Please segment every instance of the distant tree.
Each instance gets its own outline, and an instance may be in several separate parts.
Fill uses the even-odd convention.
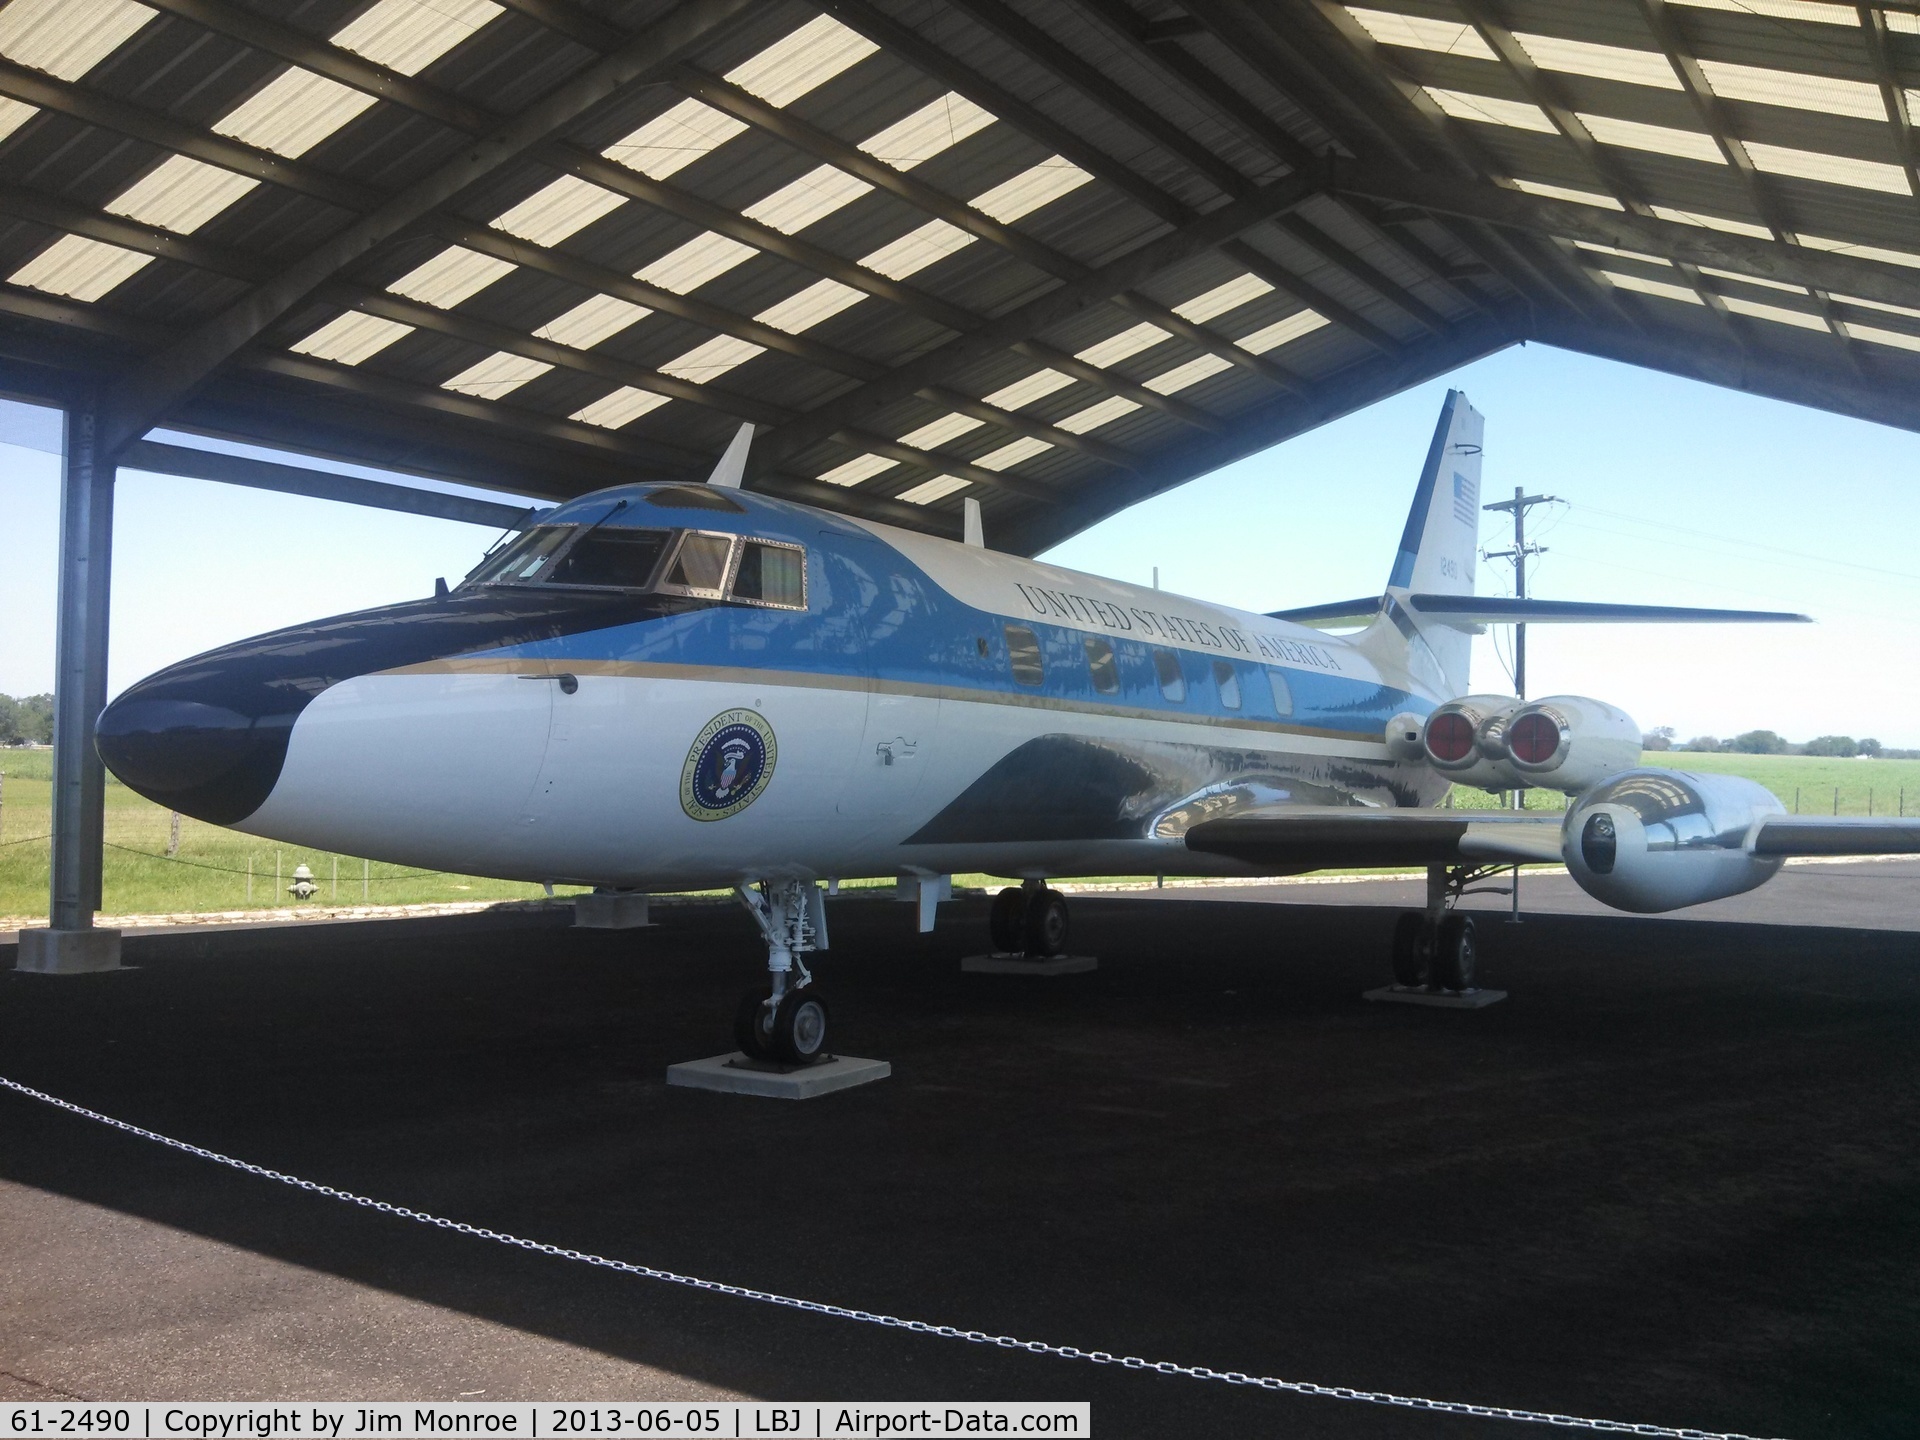
[[[1722,743],[1718,738],[1708,735],[1691,737],[1684,745],[1679,747],[1682,751],[1712,753],[1722,750]]]
[[[1676,733],[1673,726],[1660,726],[1643,734],[1643,749],[1647,751],[1669,751],[1673,749]]]
[[[1774,731],[1761,729],[1745,732],[1730,742],[1730,748],[1737,753],[1752,754],[1786,754],[1789,747],[1787,742]]]
[[[22,743],[26,738],[22,725],[22,717],[19,704],[12,696],[0,694],[0,745],[16,745]]]
[[[1858,750],[1861,755],[1873,757],[1880,757],[1883,753],[1883,745],[1876,739],[1870,737],[1861,739],[1858,743]]]
[[[1828,735],[1814,738],[1802,746],[1802,753],[1810,756],[1850,758],[1859,753],[1859,746],[1852,737],[1841,735]]]

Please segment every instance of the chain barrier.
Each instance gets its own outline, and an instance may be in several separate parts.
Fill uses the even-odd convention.
[[[236,875],[246,875],[264,879],[264,872],[250,871],[239,868],[192,860],[160,853],[149,852],[103,840],[103,847],[144,858]],[[378,884],[433,876],[448,873],[422,870],[371,878],[369,883]]]
[[[935,1324],[711,1280],[525,1238],[447,1218],[287,1174],[151,1131],[0,1076],[0,1088],[154,1143],[244,1173],[377,1212],[505,1246],[730,1297],[941,1338],[957,1339],[1004,1349],[1263,1390],[1454,1415],[1532,1423],[1585,1431],[1676,1440],[1762,1440],[1743,1434],[1602,1419],[1466,1402],[1425,1398],[1160,1361]]]

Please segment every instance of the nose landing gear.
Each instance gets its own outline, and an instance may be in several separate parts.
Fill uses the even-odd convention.
[[[807,1066],[828,1057],[829,1012],[822,998],[812,989],[812,976],[801,956],[828,946],[823,893],[815,883],[798,881],[764,881],[758,887],[743,885],[736,887],[741,900],[762,931],[768,947],[769,985],[748,990],[736,1012],[734,1034],[739,1049],[751,1059]]]

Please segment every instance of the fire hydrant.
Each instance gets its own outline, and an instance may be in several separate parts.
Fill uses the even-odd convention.
[[[287,887],[289,893],[299,900],[304,901],[309,900],[318,893],[319,888],[315,882],[308,866],[303,863],[296,866],[291,884]]]

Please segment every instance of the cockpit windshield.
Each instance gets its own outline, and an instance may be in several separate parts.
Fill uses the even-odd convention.
[[[601,528],[583,537],[539,577],[543,584],[646,589],[672,537],[673,531]]]
[[[708,531],[617,527],[596,523],[584,525],[542,525],[529,530],[485,560],[464,580],[463,588],[484,585],[579,587],[633,592],[660,591],[771,608],[806,609],[806,553],[804,547],[787,542]]]
[[[529,530],[509,545],[486,559],[467,576],[464,584],[520,583],[531,580],[575,532],[576,526],[540,526]]]

